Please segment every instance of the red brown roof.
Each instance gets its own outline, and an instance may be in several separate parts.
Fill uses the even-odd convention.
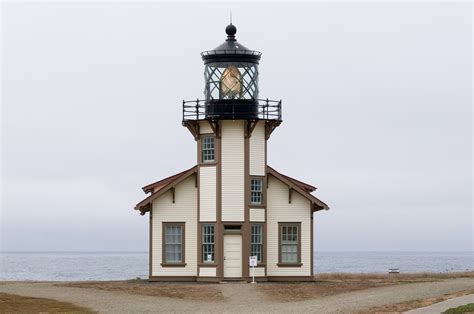
[[[302,189],[308,192],[312,192],[316,190],[318,188],[313,186],[298,180],[288,176],[276,171],[275,169],[269,166],[267,166],[268,169],[279,174],[289,180],[296,185]]]
[[[267,173],[273,176],[289,186],[291,188],[302,195],[304,197],[311,201],[313,211],[316,211],[324,209],[329,210],[329,206],[311,194],[310,192],[315,190],[316,188],[300,181],[280,173],[269,166],[267,166]]]
[[[135,210],[139,210],[142,216],[151,209],[151,204],[154,200],[167,191],[189,176],[193,174],[197,173],[197,166],[195,166],[179,173],[156,182],[148,185],[142,188],[145,193],[151,192],[151,195],[150,195],[135,206]]]
[[[189,176],[197,173],[197,166],[194,167],[145,186],[142,188],[145,193],[151,193],[150,195],[135,206],[135,210],[139,210],[142,215],[151,210],[151,205],[154,200],[167,191]],[[323,209],[329,209],[328,205],[315,197],[310,193],[316,190],[316,187],[303,182],[283,174],[277,171],[271,167],[267,165],[267,173],[272,175],[284,183],[297,192],[311,201],[313,210],[315,211]]]
[[[150,193],[148,192],[154,193],[154,192],[159,190],[164,187],[168,184],[181,176],[186,174],[187,172],[197,168],[197,165],[193,167],[176,174],[163,179],[145,186],[141,189],[146,193]]]

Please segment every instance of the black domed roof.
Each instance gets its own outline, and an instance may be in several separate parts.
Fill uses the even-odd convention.
[[[258,63],[260,59],[261,53],[257,51],[251,50],[236,41],[235,36],[237,29],[233,24],[229,24],[225,30],[227,37],[226,41],[217,47],[212,50],[202,52],[201,55],[203,60],[205,64],[213,62],[230,61],[240,61],[245,62]]]

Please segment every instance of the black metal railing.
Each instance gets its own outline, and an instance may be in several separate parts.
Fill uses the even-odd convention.
[[[244,55],[261,56],[262,53],[257,51],[251,50],[245,50],[225,49],[221,49],[219,50],[213,50],[205,51],[201,53],[201,56],[218,55],[222,54],[233,55]]]
[[[183,100],[183,121],[212,119],[216,120],[223,119],[248,119],[269,120],[274,120],[281,121],[282,117],[281,100],[257,99],[253,100],[251,105],[245,104],[239,104],[239,101],[236,101],[231,104],[221,103],[218,101],[208,101],[196,99],[188,101]],[[226,110],[217,112],[209,112],[210,106],[225,106]],[[238,106],[244,106],[253,110],[247,112],[239,109],[243,108]]]

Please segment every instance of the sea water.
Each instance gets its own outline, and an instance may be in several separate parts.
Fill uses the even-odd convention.
[[[148,278],[148,252],[2,252],[0,256],[0,280],[43,280],[66,281],[101,280],[119,280],[141,278]],[[473,252],[316,252],[314,258],[315,273],[351,272],[356,273],[387,273],[389,268],[398,268],[402,273],[411,272],[440,272],[473,271],[474,267]]]

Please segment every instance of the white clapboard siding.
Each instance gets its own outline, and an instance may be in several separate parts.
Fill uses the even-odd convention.
[[[199,274],[200,277],[216,277],[216,268],[214,267],[200,267]]]
[[[294,191],[292,194],[292,201],[289,205],[288,198],[288,186],[269,174],[269,181],[267,193],[267,276],[311,276],[311,260],[310,256],[311,248],[310,236],[311,232],[311,210],[309,201],[298,193]],[[278,267],[278,222],[301,222],[301,261],[303,265],[300,267]]]
[[[172,192],[168,191],[153,201],[152,214],[152,276],[197,276],[197,222],[197,190],[195,186],[195,177],[191,176],[175,186],[175,203],[172,203]],[[185,263],[188,264],[184,267],[161,267],[162,257],[162,222],[185,222]]]
[[[263,121],[260,121],[255,127],[249,140],[249,166],[250,175],[261,176],[265,176],[265,167],[266,169],[265,160],[265,126]]]
[[[244,125],[242,121],[223,121],[222,126],[221,140],[222,146],[222,176],[221,180],[222,186],[222,221],[244,221],[244,195],[245,191],[244,184]]]
[[[255,272],[254,276],[257,277],[264,277],[265,275],[265,268],[263,267],[255,267]],[[252,277],[252,267],[249,267],[249,276]]]
[[[207,166],[205,167],[200,167],[199,172],[199,187],[200,195],[199,199],[200,205],[200,221],[216,221],[216,166]]]
[[[263,208],[250,208],[250,221],[253,222],[264,222],[265,220],[265,209]]]
[[[209,123],[210,122],[205,121],[201,121],[203,122],[200,122],[199,133],[202,134],[206,134],[213,133],[213,131]]]

